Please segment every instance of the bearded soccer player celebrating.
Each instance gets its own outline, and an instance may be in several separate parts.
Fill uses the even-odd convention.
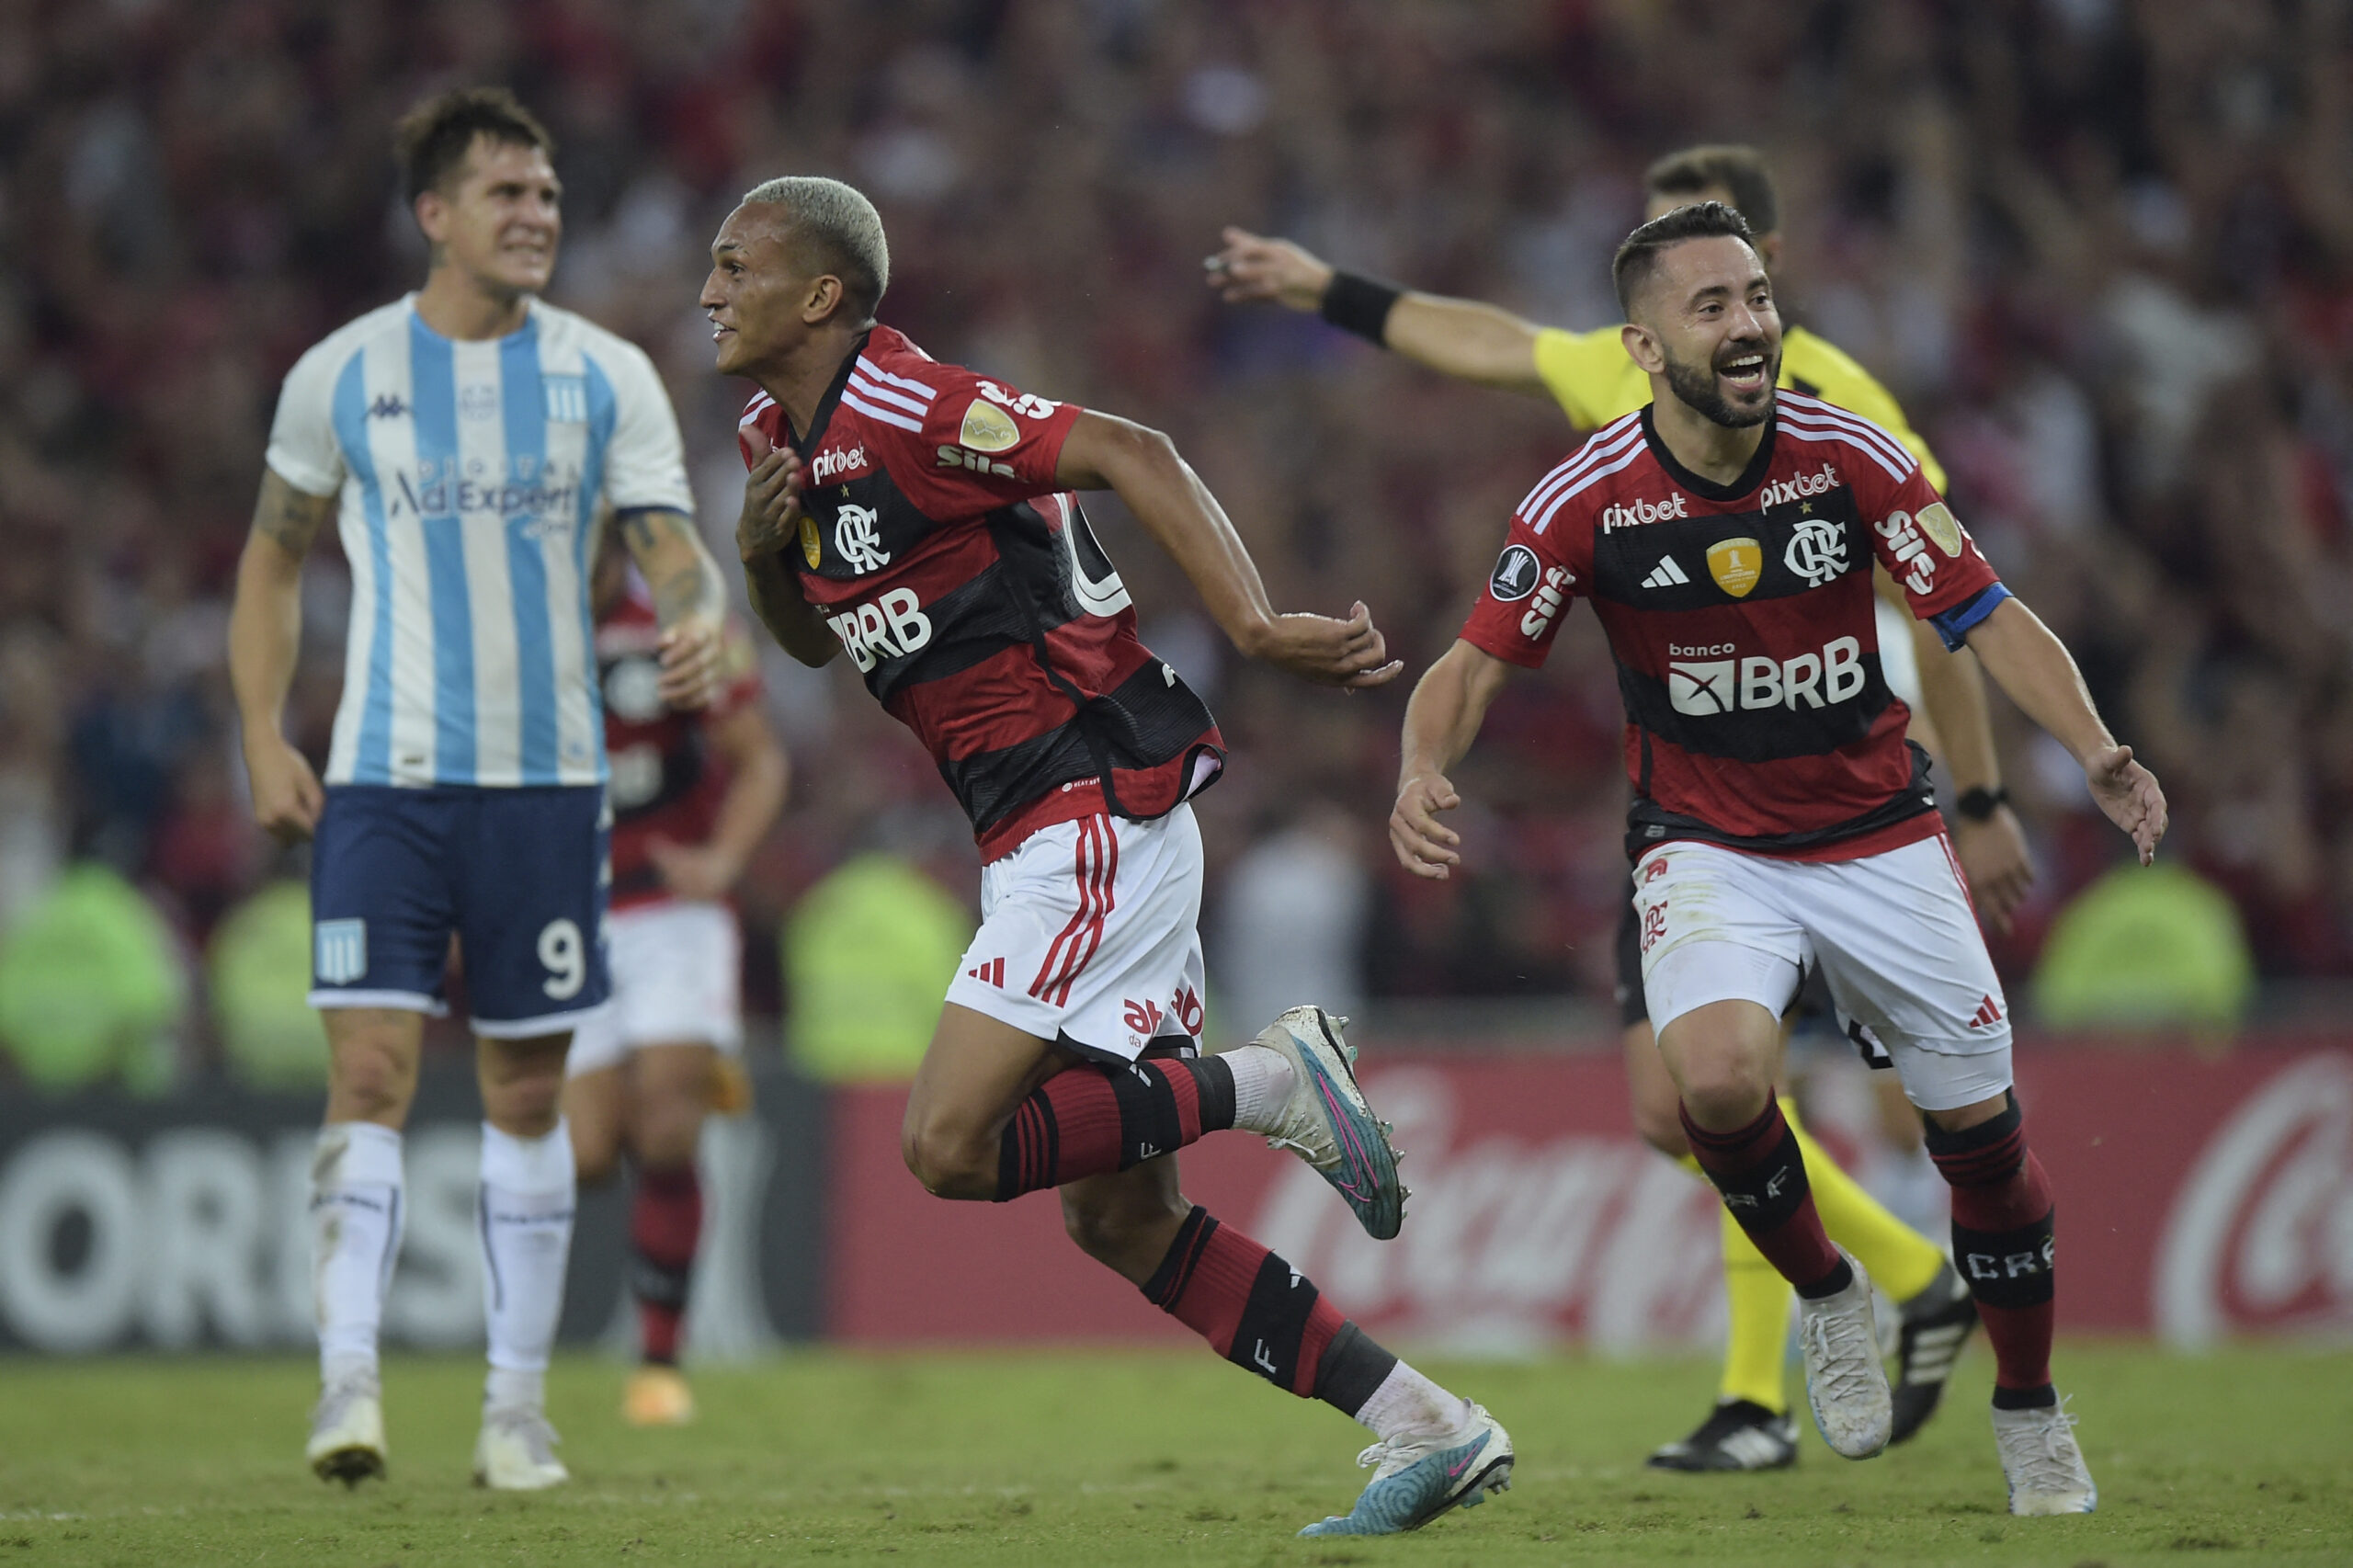
[[[1624,756],[1634,790],[1629,830],[1647,1002],[1693,1153],[1749,1237],[1800,1293],[1808,1393],[1824,1437],[1843,1456],[1867,1458],[1886,1446],[1893,1416],[1865,1272],[1826,1236],[1808,1187],[1808,1167],[1773,1093],[1779,1020],[1805,971],[1818,965],[1854,1038],[1888,1055],[1927,1121],[1929,1151],[1952,1190],[1954,1248],[1997,1358],[1993,1419],[2014,1514],[2089,1512],[2097,1494],[2052,1381],[2052,1189],[2026,1140],[2011,1081],[2007,1014],[1903,710],[1880,675],[1868,566],[1874,554],[1949,644],[1972,646],[1995,681],[2082,765],[2095,800],[2149,860],[2166,824],[2159,786],[2103,726],[2063,646],[2001,585],[1907,451],[1878,426],[1815,398],[1776,392],[1782,333],[1765,268],[1737,212],[1711,201],[1676,210],[1634,231],[1614,260],[1626,350],[1651,380],[1653,403],[1606,426],[1523,500],[1487,587],[1456,643],[1425,676],[1409,704],[1391,838],[1403,863],[1423,877],[1445,877],[1461,858],[1440,814],[1461,802],[1445,772],[1464,755],[1511,667],[1540,664],[1574,597],[1591,598],[1610,641],[1629,708]]]
[[[1290,243],[1228,229],[1225,247],[1209,261],[1210,280],[1229,301],[1266,300],[1308,311],[1448,376],[1554,401],[1575,427],[1592,431],[1650,401],[1650,380],[1627,354],[1618,327],[1581,333],[1538,326],[1488,303],[1407,291],[1335,269]],[[1972,661],[1946,652],[1933,631],[1904,615],[1894,579],[1876,573],[1882,653],[1891,687],[1906,695],[1915,687],[1957,786],[1955,846],[1980,914],[2002,930],[2033,879],[2020,824],[2006,805],[1980,678]],[[1893,1216],[1798,1128],[1824,1224],[1902,1306],[1892,1442],[1904,1442],[1931,1416],[1976,1313],[1938,1246]],[[1790,1290],[1727,1214],[1722,1241],[1729,1323],[1717,1403],[1694,1432],[1653,1452],[1651,1466],[1691,1472],[1781,1468],[1795,1462],[1798,1428],[1789,1416],[1784,1375]],[[1647,219],[1706,199],[1740,210],[1769,271],[1779,256],[1778,191],[1763,156],[1751,147],[1694,146],[1662,157],[1646,171]],[[1617,950],[1619,1005],[1634,1125],[1647,1142],[1698,1172],[1678,1120],[1677,1091],[1658,1055],[1643,990],[1637,922],[1631,899],[1624,907]],[[1892,396],[1848,356],[1818,335],[1794,325],[1787,331],[1779,385],[1833,402],[1888,427],[1940,490],[1944,474]]]
[[[1308,680],[1352,688],[1385,684],[1398,670],[1361,603],[1344,619],[1272,611],[1256,568],[1222,510],[1164,436],[940,364],[872,317],[889,273],[881,223],[864,196],[832,180],[790,177],[756,187],[722,225],[701,302],[714,324],[718,369],[758,382],[740,431],[750,476],[737,537],[755,609],[786,651],[814,666],[847,650],[873,695],[924,740],[971,819],[983,858],[983,918],[910,1094],[903,1141],[909,1170],[937,1197],[999,1201],[1057,1187],[1072,1239],[1234,1361],[1296,1394],[1327,1401],[1374,1431],[1373,1477],[1350,1514],[1307,1527],[1309,1534],[1383,1534],[1411,1528],[1508,1484],[1512,1444],[1486,1411],[1439,1388],[1368,1338],[1284,1260],[1181,1199],[1173,1153],[1210,1132],[1242,1129],[1296,1150],[1338,1190],[1376,1238],[1394,1236],[1404,1213],[1393,1153],[1358,1091],[1337,1021],[1313,1006],[1288,1010],[1251,1045],[1201,1056],[1200,839],[1188,800],[1220,776],[1224,743],[1202,702],[1137,640],[1128,594],[1070,492],[1111,488],[1186,573],[1238,649]]]

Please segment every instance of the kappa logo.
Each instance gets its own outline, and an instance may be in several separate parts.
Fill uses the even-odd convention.
[[[821,483],[864,470],[870,466],[869,458],[861,445],[845,449],[835,449],[819,452],[812,463],[812,471],[814,481]]]
[[[1824,518],[1808,517],[1799,521],[1784,554],[1785,563],[1792,573],[1804,579],[1809,587],[1819,587],[1847,572],[1848,562],[1844,527]]]
[[[1709,717],[1742,710],[1807,707],[1821,708],[1849,699],[1862,693],[1868,678],[1859,639],[1849,636],[1827,642],[1820,653],[1804,653],[1784,662],[1760,656],[1718,658],[1708,655],[1733,653],[1733,644],[1669,645],[1667,684],[1670,704],[1675,712]]]
[[[1818,472],[1809,474],[1802,474],[1767,484],[1759,494],[1759,507],[1768,508],[1823,494],[1838,486],[1841,482],[1834,464],[1825,461]]]
[[[397,392],[377,396],[368,408],[368,417],[371,419],[398,419],[410,413],[410,407]]]
[[[880,548],[878,517],[876,509],[846,503],[837,508],[835,541],[835,550],[851,570],[860,574],[872,574],[890,562],[892,554]]]
[[[1662,502],[1654,503],[1644,500],[1618,504],[1605,509],[1599,516],[1599,526],[1605,531],[1643,525],[1667,519],[1687,517],[1686,497],[1679,493]]]
[[[1519,629],[1524,636],[1532,639],[1541,636],[1563,604],[1567,590],[1575,581],[1574,575],[1564,566],[1554,566],[1545,572],[1529,609],[1522,617]]]
[[[1926,595],[1933,590],[1936,559],[1928,551],[1911,514],[1900,508],[1875,525],[1876,531],[1886,540],[1894,558],[1891,570],[1914,594]]]
[[[1499,602],[1515,602],[1527,597],[1534,591],[1541,576],[1540,562],[1531,549],[1522,544],[1511,543],[1502,551],[1491,574],[1489,589]]]
[[[1689,579],[1671,556],[1662,557],[1653,571],[1643,580],[1642,586],[1654,589],[1689,584]]]

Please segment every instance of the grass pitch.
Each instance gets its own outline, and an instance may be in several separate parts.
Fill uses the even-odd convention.
[[[1964,1363],[1946,1409],[1916,1442],[1866,1464],[1838,1460],[1812,1434],[1793,1472],[1691,1478],[1645,1471],[1641,1455],[1697,1420],[1711,1391],[1712,1369],[1696,1361],[1615,1364],[1578,1360],[1430,1366],[1442,1381],[1485,1402],[1511,1426],[1520,1456],[1513,1492],[1409,1537],[1386,1540],[1296,1541],[1300,1524],[1347,1507],[1364,1477],[1349,1464],[1362,1434],[1327,1408],[1288,1399],[1204,1355],[1108,1353],[870,1356],[821,1352],[698,1376],[703,1419],[682,1431],[634,1432],[618,1419],[620,1368],[585,1358],[558,1365],[550,1395],[574,1484],[540,1496],[487,1495],[467,1484],[480,1372],[472,1359],[399,1358],[385,1369],[392,1479],[350,1494],[311,1479],[300,1460],[313,1371],[291,1358],[0,1363],[0,1563],[349,1565],[513,1563],[836,1563],[1074,1564],[1971,1563],[2093,1565],[2353,1562],[2353,1356],[2251,1349],[2183,1359],[2136,1347],[2064,1346],[2059,1365],[2102,1496],[2096,1517],[2010,1519],[1983,1403],[1991,1371],[1982,1349]]]

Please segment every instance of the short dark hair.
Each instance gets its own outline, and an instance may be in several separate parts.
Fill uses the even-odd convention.
[[[1731,195],[1731,204],[1745,217],[1755,234],[1773,233],[1779,230],[1779,204],[1776,186],[1762,153],[1750,145],[1711,144],[1688,148],[1666,154],[1650,165],[1644,176],[1646,190],[1656,196],[1697,195],[1718,188]]]
[[[1619,248],[1612,261],[1613,279],[1621,311],[1631,321],[1631,301],[1655,269],[1662,252],[1686,241],[1712,237],[1734,237],[1754,247],[1754,233],[1742,213],[1719,201],[1711,200],[1676,209],[1634,229]]]
[[[538,148],[552,160],[556,142],[544,126],[504,86],[481,86],[449,90],[416,103],[399,121],[394,131],[394,153],[403,175],[406,198],[412,205],[425,191],[439,189],[452,172],[460,168],[476,138],[486,134],[498,142]]]

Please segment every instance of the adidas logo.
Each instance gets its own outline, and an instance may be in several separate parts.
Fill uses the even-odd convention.
[[[1984,996],[1978,1008],[1969,1022],[1969,1028],[1975,1029],[1990,1028],[2002,1022],[2004,1015],[1999,1004],[1988,994]]]
[[[1677,564],[1671,556],[1662,558],[1651,574],[1643,580],[1642,586],[1648,588],[1657,588],[1688,584],[1689,578]]]
[[[1002,988],[1005,983],[1005,960],[1001,957],[985,962],[975,968],[966,971],[967,976]]]

